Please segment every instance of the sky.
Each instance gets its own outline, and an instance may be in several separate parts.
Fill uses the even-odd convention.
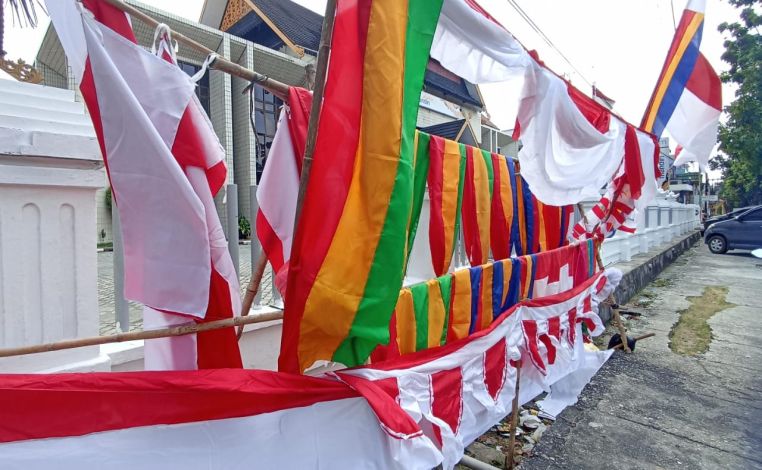
[[[591,83],[616,102],[614,110],[630,123],[639,124],[659,74],[673,35],[676,22],[688,0],[514,0],[569,61],[571,65],[519,16],[508,0],[480,0],[480,4],[530,50],[537,50],[542,60],[554,71],[571,79],[572,83],[586,93],[591,94]],[[701,51],[719,73],[728,67],[721,59],[724,37],[717,29],[719,23],[738,21],[738,10],[721,0],[707,0]],[[5,48],[9,58],[33,61],[49,20],[45,17],[37,29],[21,28],[12,24],[6,8],[6,27]],[[508,102],[499,84],[481,86],[491,120],[502,129],[513,128],[516,105]],[[203,0],[142,0],[159,8],[196,21],[200,16]],[[322,15],[325,7],[325,0],[294,0]],[[723,103],[728,105],[735,95],[732,87],[724,84]]]

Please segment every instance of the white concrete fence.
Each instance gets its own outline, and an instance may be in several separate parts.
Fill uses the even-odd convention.
[[[105,179],[97,143],[82,104],[75,102],[72,91],[0,80],[0,349],[97,335],[100,321],[97,298],[96,225],[96,190],[104,185]],[[603,260],[606,265],[626,260],[696,228],[699,222],[698,207],[679,204],[671,200],[659,199],[639,216],[637,234],[619,233],[604,243]],[[124,343],[0,359],[0,372],[37,372],[115,370],[138,370],[143,368],[143,341]],[[281,331],[281,321],[247,326],[241,344],[245,367],[271,369],[276,367]],[[425,202],[411,259],[407,284],[433,278],[428,247],[429,205]],[[465,256],[460,245],[452,265],[464,266]],[[258,312],[273,310],[271,306],[260,306]]]

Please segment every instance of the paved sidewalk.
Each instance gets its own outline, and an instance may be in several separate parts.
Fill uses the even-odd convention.
[[[98,270],[98,290],[100,318],[100,334],[104,335],[116,333],[116,323],[113,276],[113,252],[107,252],[99,252],[97,256]],[[239,245],[239,267],[241,291],[244,291],[251,277],[250,245]],[[270,305],[278,300],[273,298],[272,281],[272,273],[269,264],[262,281],[262,299],[260,303]],[[140,304],[130,302],[130,319],[131,329],[142,329],[142,308]]]
[[[564,411],[557,422],[546,431],[531,457],[521,465],[521,469],[762,469],[762,346],[759,340],[762,334],[762,261],[746,253],[712,255],[701,242],[665,270],[637,299],[644,308],[644,315],[638,320],[630,320],[628,327],[633,337],[645,332],[655,332],[657,336],[639,343],[634,354],[616,353],[583,392],[578,403]],[[709,339],[708,351],[690,356],[679,354],[672,350],[694,352],[702,339]],[[711,328],[711,336],[706,336],[706,322]],[[682,314],[682,323],[675,327]]]

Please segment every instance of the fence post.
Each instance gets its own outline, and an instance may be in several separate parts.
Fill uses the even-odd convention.
[[[252,232],[251,237],[250,254],[252,270],[254,270],[259,258],[261,246],[256,235],[256,222],[258,210],[258,202],[256,197],[257,187],[256,185],[250,185],[250,223]],[[262,293],[262,284],[260,286],[252,304],[254,308],[258,308],[260,305]]]
[[[237,184],[226,184],[226,202],[227,226],[228,248],[237,275],[240,281],[239,262],[239,255],[238,206]]]
[[[118,211],[115,203],[112,203],[111,211],[112,215],[113,263],[113,273],[115,316],[118,330],[122,332],[128,332],[130,328],[129,307],[128,303],[124,296],[124,253],[122,239],[121,225]]]

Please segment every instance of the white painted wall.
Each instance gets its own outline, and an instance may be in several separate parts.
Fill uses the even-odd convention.
[[[0,347],[5,348],[51,342],[78,337],[97,335],[99,330],[95,225],[96,210],[95,191],[102,186],[104,176],[100,152],[88,118],[81,103],[76,103],[72,91],[4,80],[0,80]],[[0,359],[0,372],[26,372],[64,370],[91,370],[108,368],[107,357],[102,357],[97,347]]]

